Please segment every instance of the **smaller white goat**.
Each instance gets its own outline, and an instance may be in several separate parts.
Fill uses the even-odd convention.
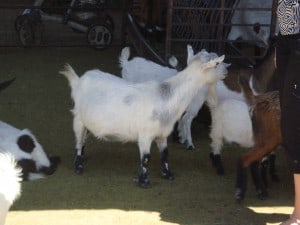
[[[175,123],[181,116],[190,102],[200,89],[208,84],[212,85],[218,80],[224,78],[227,71],[226,67],[223,63],[224,55],[205,63],[199,58],[195,58],[185,69],[174,76],[161,82],[153,81],[142,83],[132,83],[111,74],[96,70],[87,71],[80,79],[71,66],[67,65],[65,70],[61,72],[68,80],[71,87],[71,95],[74,101],[73,116],[74,114],[73,127],[76,138],[76,149],[77,153],[75,163],[75,172],[79,173],[83,173],[83,158],[82,151],[87,131],[88,130],[98,138],[112,140],[137,142],[139,147],[141,164],[141,171],[138,178],[138,184],[143,187],[148,187],[150,183],[148,179],[148,165],[150,158],[150,149],[152,141],[155,141],[160,151],[161,157],[161,168],[162,176],[167,179],[173,179],[174,177],[168,166],[168,157],[167,138],[171,132]]]
[[[0,153],[0,208],[0,225],[4,225],[5,223],[6,217],[9,210],[14,201],[20,196],[21,190],[21,180],[22,182],[21,173],[21,168],[17,167],[14,157],[11,154],[7,153],[6,154]]]
[[[20,130],[4,122],[0,121],[0,152],[4,153],[7,152],[12,154],[15,158],[18,164],[22,168],[23,180],[33,180],[45,177],[45,175],[50,175],[54,173],[60,160],[59,157],[53,156],[49,160],[44,150],[33,134],[27,129]]]
[[[122,70],[122,78],[128,81],[135,83],[139,83],[149,81],[156,81],[161,82],[175,75],[179,72],[176,69],[162,66],[144,58],[140,57],[135,57],[130,60],[129,61],[130,51],[129,47],[123,48],[119,59]],[[208,86],[206,85],[201,88],[188,106],[183,116],[179,120],[177,130],[178,128],[179,141],[182,143],[186,143],[188,149],[195,149],[194,145],[192,141],[191,129],[191,125],[192,121],[197,114],[205,100],[207,96]],[[195,55],[191,45],[187,45],[187,66],[197,57],[204,62],[206,62],[219,56],[215,53],[209,53],[204,49],[203,49]],[[175,68],[176,64],[176,58],[170,58],[175,63],[171,63]]]

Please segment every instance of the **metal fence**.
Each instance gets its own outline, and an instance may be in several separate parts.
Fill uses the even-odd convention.
[[[222,54],[226,54],[227,58],[236,59],[243,58],[254,64],[255,58],[260,58],[262,53],[246,53],[241,50],[241,46],[248,47],[266,47],[266,43],[258,36],[274,36],[276,23],[275,16],[276,0],[266,0],[265,3],[268,2],[267,7],[259,7],[261,3],[254,5],[253,2],[251,7],[245,8],[246,3],[252,1],[246,0],[173,0],[169,2],[168,10],[167,27],[165,57],[167,58],[172,55],[181,56],[186,44],[191,44],[195,50],[199,50],[203,48]],[[254,33],[243,39],[228,39],[234,29],[237,30],[242,29],[245,35],[248,31]],[[263,16],[265,21],[258,23],[242,21],[245,17],[256,17],[257,21]],[[233,17],[238,15],[238,12],[241,18]]]

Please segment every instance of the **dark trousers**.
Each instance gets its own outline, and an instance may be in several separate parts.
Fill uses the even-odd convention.
[[[293,171],[293,173],[300,173],[300,34],[295,35],[289,35],[287,36],[279,35],[279,39],[277,45],[276,52],[276,56],[277,66],[279,77],[279,90],[280,96],[281,118],[282,144],[285,149],[290,160]]]

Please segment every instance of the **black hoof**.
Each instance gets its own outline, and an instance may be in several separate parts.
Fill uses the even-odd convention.
[[[74,165],[75,163],[75,173],[78,174],[82,174],[84,169],[83,162],[84,164],[84,160],[83,156],[77,156]]]
[[[174,175],[171,171],[167,170],[169,171],[162,171],[162,178],[169,180],[174,180],[175,179]]]
[[[80,175],[81,174],[83,173],[83,165],[78,165],[75,169],[75,173]]]
[[[146,178],[144,176],[140,175],[139,178],[134,180],[137,184],[139,187],[144,188],[150,188],[151,186],[150,181]]]
[[[266,200],[268,198],[268,194],[267,191],[259,190],[257,190],[257,197],[261,200]]]
[[[150,182],[149,180],[145,180],[147,181],[140,182],[139,180],[138,185],[138,186],[142,188],[150,188],[151,187]]]
[[[187,150],[191,151],[195,151],[195,148],[191,145],[187,147]]]
[[[216,164],[214,159],[214,155],[211,151],[209,154],[209,157],[211,161],[213,167],[216,167]]]
[[[236,201],[239,203],[241,203],[244,198],[244,193],[239,187],[237,190],[236,188],[235,197]]]

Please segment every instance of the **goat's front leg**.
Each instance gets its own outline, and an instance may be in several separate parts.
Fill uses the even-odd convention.
[[[161,169],[162,177],[169,180],[173,180],[174,178],[174,176],[172,172],[170,171],[168,163],[168,153],[167,142],[167,138],[157,138],[156,141],[157,147],[159,148],[161,159]]]
[[[180,120],[180,124],[178,132],[179,133],[180,143],[184,144],[185,143],[188,150],[195,150],[195,147],[192,141],[191,128],[192,121],[194,117],[188,113],[187,113],[183,115],[183,116]]]
[[[138,143],[140,154],[141,166],[141,170],[139,174],[138,180],[138,184],[140,187],[147,188],[150,186],[150,182],[148,178],[148,167],[150,159],[150,149],[152,140],[143,138],[144,139],[140,139]]]
[[[73,126],[74,131],[76,139],[76,147],[75,152],[76,150],[76,156],[74,164],[75,170],[75,171],[77,174],[81,174],[83,172],[84,166],[83,167],[84,159],[84,154],[83,149],[84,151],[84,145],[87,134],[87,130],[84,126],[82,122],[78,118],[74,117]]]

